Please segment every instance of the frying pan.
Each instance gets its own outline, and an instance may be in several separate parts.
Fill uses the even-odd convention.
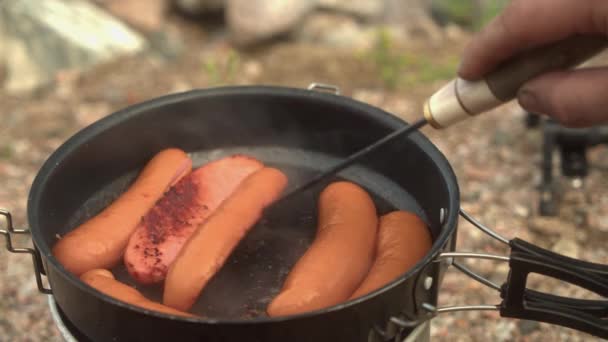
[[[278,289],[290,267],[307,247],[314,234],[316,196],[325,184],[321,183],[286,203],[280,212],[254,228],[237,249],[200,299],[194,311],[206,314],[206,318],[184,318],[148,311],[113,299],[84,284],[65,270],[50,252],[56,239],[99,211],[125,189],[148,159],[161,149],[174,146],[191,153],[196,165],[235,152],[247,153],[286,171],[293,186],[392,131],[405,127],[407,123],[379,109],[343,96],[302,89],[278,87],[249,86],[197,90],[158,98],[114,113],[77,133],[56,150],[44,164],[34,180],[28,200],[28,217],[34,248],[15,249],[10,243],[13,230],[8,212],[2,214],[7,218],[9,251],[31,253],[40,290],[53,296],[60,310],[85,336],[94,341],[241,341],[388,341],[404,337],[417,326],[437,314],[455,309],[437,309],[437,297],[443,274],[456,257],[477,256],[509,261],[511,268],[507,282],[500,289],[502,304],[476,308],[500,310],[503,316],[530,319],[563,325],[604,337],[608,336],[606,301],[583,301],[537,293],[525,288],[525,279],[529,271],[550,276],[581,286],[604,296],[608,296],[608,268],[559,256],[519,240],[507,241],[512,247],[511,257],[503,257],[453,253],[459,212],[459,192],[456,177],[444,156],[419,132],[397,139],[335,176],[359,183],[373,195],[381,214],[396,209],[413,210],[426,220],[434,239],[432,250],[409,271],[385,287],[358,299],[329,308],[295,316],[276,318],[263,317],[263,309]],[[158,299],[159,289],[141,288],[149,298]],[[115,269],[118,279],[130,282],[123,270]],[[47,276],[51,288],[43,288],[41,278]]]

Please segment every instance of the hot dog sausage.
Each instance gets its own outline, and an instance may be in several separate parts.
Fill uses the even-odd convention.
[[[430,250],[432,245],[432,239],[426,224],[415,214],[403,211],[396,211],[385,215],[380,218],[375,260],[367,276],[350,298],[353,299],[365,295],[386,285],[405,273],[427,254]]]
[[[133,288],[116,280],[111,272],[105,269],[93,269],[81,275],[80,279],[92,287],[105,294],[118,300],[146,309],[174,315],[191,317],[195,317],[194,315],[174,309],[152,301],[143,296],[140,292]]]
[[[182,151],[178,149],[166,149],[155,155],[146,165],[133,184],[111,204],[98,214],[61,238],[53,247],[53,254],[66,269],[77,276],[89,270],[99,268],[111,268],[119,262],[127,245],[130,236],[141,219],[169,187],[190,171],[192,166],[190,158]]]
[[[280,292],[268,306],[267,312],[270,317],[291,315],[328,307],[341,303],[350,296],[365,277],[372,264],[373,260],[378,220],[375,206],[373,201],[366,191],[357,185],[349,182],[336,182],[331,184],[322,191],[318,202],[319,213],[317,234],[312,244],[291,270]]]
[[[124,257],[124,262],[131,276],[140,283],[147,284],[156,283],[164,280],[169,266],[173,261],[184,244],[198,226],[206,220],[216,209],[237,187],[246,177],[265,166],[260,162],[248,156],[235,155],[211,162],[193,171],[182,179],[170,189],[142,219],[129,241]]]
[[[252,226],[260,219],[264,209],[277,199],[287,184],[287,177],[278,170],[271,168],[263,168],[246,178],[237,188],[195,232],[183,247],[170,267],[166,277],[162,303],[185,312],[192,306],[209,280],[218,272],[234,249]]]

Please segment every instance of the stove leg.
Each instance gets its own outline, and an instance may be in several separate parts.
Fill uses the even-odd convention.
[[[536,128],[540,125],[541,121],[541,116],[538,114],[528,112],[526,115],[525,120],[525,124],[527,128]]]

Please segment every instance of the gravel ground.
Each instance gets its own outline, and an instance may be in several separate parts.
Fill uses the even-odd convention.
[[[588,155],[592,168],[582,190],[569,189],[569,183],[562,179],[564,193],[560,215],[556,218],[540,218],[537,213],[541,133],[537,130],[528,130],[523,124],[523,114],[516,105],[508,105],[445,131],[423,130],[451,162],[460,182],[463,208],[484,223],[506,237],[518,237],[571,256],[601,263],[608,263],[608,252],[605,247],[608,236],[608,151],[603,147],[591,148]],[[210,85],[215,80],[203,67],[203,59],[213,55],[220,62],[230,50],[223,40],[196,33],[187,41],[188,51],[177,60],[165,61],[152,57],[129,58],[100,67],[84,75],[69,72],[59,75],[55,85],[44,91],[22,96],[11,96],[0,93],[1,112],[0,137],[0,206],[11,209],[16,227],[26,227],[26,201],[30,185],[40,166],[52,151],[79,129],[120,108],[157,96]],[[302,87],[315,80],[342,86],[343,94],[376,105],[409,121],[419,118],[422,101],[447,80],[438,80],[393,91],[383,89],[376,73],[366,60],[343,51],[285,43],[241,56],[239,70],[228,82],[240,84],[272,84]],[[0,341],[60,341],[60,336],[51,321],[45,296],[36,291],[30,257],[10,254],[0,248]],[[495,312],[469,312],[444,315],[433,320],[432,336],[438,340],[473,341],[577,341],[594,340],[589,335],[546,324],[498,318]],[[492,304],[500,302],[498,294],[453,270],[445,277],[440,299],[441,305],[473,304]],[[465,222],[460,222],[458,250],[505,254],[507,250]],[[412,43],[403,48],[434,58],[459,52],[464,41],[458,40],[432,46]],[[583,290],[532,276],[528,286],[564,295],[587,297]],[[505,263],[483,261],[466,263],[488,278],[501,283],[507,275],[508,267]],[[20,245],[31,243],[27,239],[18,239]],[[588,219],[580,220],[584,213]]]

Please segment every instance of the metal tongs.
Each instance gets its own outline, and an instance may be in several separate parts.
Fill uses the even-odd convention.
[[[305,183],[297,186],[277,201],[273,206],[294,196],[333,176],[344,169],[396,139],[405,137],[423,127],[428,123],[435,129],[443,129],[477,115],[486,112],[514,99],[521,86],[530,79],[549,71],[570,68],[576,66],[597,54],[608,46],[608,37],[601,35],[577,35],[553,44],[528,51],[505,62],[481,80],[472,82],[459,78],[452,80],[432,95],[425,103],[423,112],[424,118],[389,134],[356,152],[330,168],[324,171]]]

